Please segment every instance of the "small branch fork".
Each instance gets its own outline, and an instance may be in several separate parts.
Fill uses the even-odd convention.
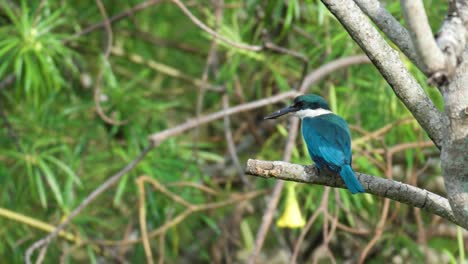
[[[232,194],[227,198],[221,201],[202,204],[193,204],[183,198],[170,190],[155,179],[148,176],[142,175],[136,180],[139,192],[139,218],[142,240],[144,247],[147,263],[153,263],[153,257],[149,239],[158,236],[163,240],[167,231],[171,228],[177,225],[193,214],[198,212],[212,210],[236,204],[240,202],[253,199],[265,194],[266,190],[260,190],[237,194]],[[146,211],[145,190],[144,186],[145,182],[149,184],[157,191],[167,197],[175,203],[182,205],[185,209],[183,212],[172,218],[156,229],[152,231],[147,231],[146,220]],[[215,195],[221,194],[205,186],[190,186],[208,194]],[[160,251],[159,254],[160,259],[159,263],[164,263],[164,251]]]
[[[356,175],[367,193],[370,193],[378,196],[387,198],[420,208],[426,211],[437,215],[465,228],[468,228],[468,223],[459,223],[455,218],[447,199],[438,195],[423,189],[403,183],[357,172]],[[315,167],[311,166],[306,166],[279,161],[268,161],[249,159],[247,163],[246,173],[258,177],[279,179],[283,180],[323,185],[338,188],[346,188],[339,175],[333,174],[321,175],[317,175]]]
[[[429,83],[438,87],[445,85],[455,75],[455,70],[460,63],[463,51],[465,47],[468,36],[468,3],[464,0],[455,0],[449,1],[449,9],[445,19],[435,38],[429,24],[422,0],[401,0],[401,6],[408,30],[403,27],[382,5],[378,0],[356,0],[355,2],[360,8],[402,51],[420,70],[424,72],[429,79]]]

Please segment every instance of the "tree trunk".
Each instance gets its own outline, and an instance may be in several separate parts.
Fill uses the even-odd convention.
[[[447,85],[441,88],[444,98],[446,124],[444,134],[444,141],[441,156],[442,171],[449,201],[455,216],[459,222],[468,223],[468,48],[466,48],[463,54],[462,61],[455,73],[453,80]]]

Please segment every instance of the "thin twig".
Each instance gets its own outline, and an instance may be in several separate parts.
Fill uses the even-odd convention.
[[[269,41],[266,41],[264,45],[265,48],[270,50],[281,54],[285,54],[298,59],[307,64],[309,62],[309,58],[305,55],[299,52],[282,47],[275,44]]]
[[[196,118],[200,117],[203,109],[205,95],[207,88],[207,82],[210,70],[214,71],[213,66],[215,59],[218,45],[217,40],[213,38],[211,42],[207,58],[206,59],[205,66],[202,74],[201,83],[198,90],[196,105]],[[224,0],[218,0],[214,2],[215,8],[215,24],[214,26],[216,32],[222,20]],[[197,146],[199,134],[199,128],[195,128],[193,135],[193,151],[195,159],[198,163],[198,148]],[[229,117],[224,117],[225,119]]]
[[[356,55],[337,59],[327,63],[314,70],[308,74],[306,76],[299,89],[300,93],[304,93],[308,89],[326,76],[340,69],[349,67],[353,65],[365,64],[370,63],[369,58],[365,55]]]
[[[390,199],[384,199],[384,203],[380,219],[376,227],[374,236],[363,249],[360,255],[358,264],[363,264],[367,256],[372,248],[378,241],[381,238],[386,221],[390,206]],[[397,152],[393,150],[388,150],[386,157],[386,165],[385,175],[387,179],[391,180],[393,172],[393,154]]]
[[[159,237],[159,257],[158,264],[163,264],[165,260],[165,233],[162,233]]]
[[[49,232],[55,231],[56,227],[47,223],[28,216],[23,215],[4,208],[0,208],[0,216],[3,218],[9,219],[35,228],[42,231]],[[60,231],[57,235],[71,242],[78,243],[82,240],[81,237],[65,231]]]
[[[233,41],[221,35],[206,25],[191,13],[189,9],[179,0],[171,0],[193,23],[203,30],[208,33],[216,39],[218,39],[232,46],[233,47],[246,50],[255,51],[257,52],[262,50],[263,48],[262,46],[258,46],[250,45]]]
[[[188,182],[178,181],[179,182],[169,183],[168,182],[167,186],[188,187],[189,187],[200,190],[201,191],[211,195],[218,195],[221,193],[217,191],[204,185],[192,182]]]
[[[109,63],[108,60],[111,52],[113,40],[113,35],[111,25],[105,8],[101,0],[96,0],[96,3],[104,20],[104,23],[107,37],[106,41],[106,45],[104,53],[104,67],[100,69],[100,70],[96,79],[95,87],[94,92],[94,100],[97,114],[101,117],[102,120],[109,124],[119,126],[117,125],[122,125],[127,123],[127,121],[117,121],[107,116],[101,106],[101,89],[102,81],[105,69]]]
[[[268,105],[276,103],[281,101],[298,95],[297,91],[289,91],[283,93],[266,98],[251,102],[235,106],[225,110],[220,111],[197,118],[193,118],[182,124],[166,130],[159,132],[153,134],[149,136],[150,141],[157,145],[168,138],[173,136],[178,135],[188,130],[204,124],[209,123],[216,120],[224,117],[242,112],[248,111]]]
[[[153,264],[153,257],[152,255],[150,243],[148,237],[148,232],[146,222],[146,212],[145,191],[144,180],[142,177],[138,177],[136,181],[137,186],[139,195],[138,194],[139,200],[138,198],[139,217],[141,236],[146,257],[146,262],[149,264]]]
[[[150,59],[144,58],[138,54],[134,53],[130,53],[124,50],[120,47],[112,47],[111,49],[112,55],[117,56],[124,56],[133,63],[141,65],[158,72],[181,80],[186,81],[198,87],[206,86],[205,90],[209,90],[219,92],[221,91],[221,89],[207,82],[197,78],[194,78],[180,70],[163,63],[159,62],[154,59]]]
[[[304,227],[295,243],[292,255],[290,261],[290,263],[295,264],[297,261],[298,254],[302,244],[306,235],[309,231],[313,224],[320,214],[322,214],[327,206],[328,206],[328,200],[330,189],[331,188],[326,188],[322,197],[319,207],[309,219]]]
[[[357,145],[362,144],[372,139],[373,139],[377,138],[386,133],[393,128],[398,126],[401,125],[407,124],[415,121],[413,117],[409,117],[407,118],[403,118],[391,123],[385,125],[379,129],[371,133],[367,133],[362,137],[355,139],[353,139],[352,143],[353,147]],[[358,129],[358,127],[357,126],[349,125],[351,129]],[[364,133],[364,130],[360,132]]]
[[[424,254],[425,252],[426,258],[426,263],[430,262],[428,251],[427,238],[426,229],[421,214],[421,209],[419,208],[413,208],[413,212],[415,217],[418,232],[417,233],[417,241],[419,245],[422,245],[423,249]],[[430,163],[428,159],[427,161],[422,168],[417,171],[412,173],[409,183],[417,187],[418,177],[429,167]]]
[[[165,195],[169,198],[176,203],[183,205],[186,209],[181,213],[155,230],[151,231],[148,237],[151,238],[164,234],[166,231],[182,222],[188,217],[193,214],[201,211],[212,210],[230,205],[255,198],[265,193],[263,190],[250,192],[241,194],[233,195],[229,198],[225,200],[218,202],[214,202],[202,204],[181,203],[181,201],[185,201],[182,197],[168,190],[165,186],[160,183],[155,179],[147,176],[140,176],[141,180],[150,183],[156,190]]]
[[[49,244],[59,233],[62,230],[85,208],[100,195],[120,180],[123,175],[124,175],[138,165],[141,160],[154,148],[154,145],[150,145],[131,162],[121,170],[112,176],[102,184],[83,200],[79,206],[70,213],[67,217],[55,230],[45,237],[37,241],[27,249],[25,256],[26,262],[27,264],[31,264],[31,257],[36,249],[43,248],[42,252],[45,252]]]
[[[241,179],[245,186],[250,186],[250,182],[248,178],[246,176],[243,168],[240,164],[232,134],[230,122],[230,118],[226,115],[224,118],[224,130],[228,151]],[[222,98],[223,110],[227,110],[229,107],[229,100],[227,92],[223,94]]]
[[[199,47],[191,43],[187,43],[176,39],[170,39],[161,37],[154,35],[150,32],[141,29],[137,23],[130,28],[119,28],[119,33],[128,38],[137,38],[140,40],[147,42],[152,45],[157,46],[162,46],[169,49],[174,49],[189,53],[200,57],[205,58],[207,53]]]
[[[105,20],[99,23],[92,25],[77,33],[70,39],[66,41],[77,38],[90,33],[95,30],[100,29],[105,27],[107,22],[112,23],[119,21],[127,17],[145,9],[151,6],[159,3],[163,1],[160,0],[149,0],[136,5],[132,8],[128,9],[123,12],[116,15],[107,20],[108,21]]]

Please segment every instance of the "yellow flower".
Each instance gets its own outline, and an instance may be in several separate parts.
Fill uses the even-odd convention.
[[[305,225],[305,221],[301,213],[297,199],[295,191],[295,183],[288,182],[287,185],[286,203],[285,208],[283,213],[277,222],[277,226],[281,228],[300,228]]]

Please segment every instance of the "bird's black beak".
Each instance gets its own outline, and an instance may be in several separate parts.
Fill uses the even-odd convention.
[[[266,119],[275,119],[279,117],[289,113],[292,112],[296,112],[298,109],[292,105],[287,107],[286,107],[279,110],[263,118]]]

